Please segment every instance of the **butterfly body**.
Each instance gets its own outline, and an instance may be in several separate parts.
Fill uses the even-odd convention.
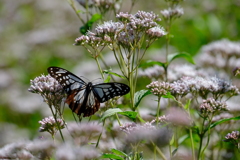
[[[59,82],[63,87],[67,94],[67,97],[66,102],[69,106],[71,110],[79,115],[83,114],[84,117],[93,115],[94,113],[98,111],[100,107],[100,103],[102,103],[108,101],[108,100],[117,96],[121,96],[127,94],[130,90],[130,89],[127,85],[120,83],[115,82],[94,84],[91,82],[87,83],[77,76],[70,72],[62,68],[56,67],[49,67],[48,70],[49,74]]]

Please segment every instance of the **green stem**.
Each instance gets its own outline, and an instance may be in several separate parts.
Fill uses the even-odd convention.
[[[98,146],[102,135],[102,131],[99,136],[96,144],[96,149]],[[105,120],[103,120],[103,128],[105,124]]]
[[[209,119],[209,120],[208,124],[209,122],[207,130],[208,132],[207,138],[207,142],[201,153],[201,159],[203,159],[204,153],[204,152],[208,146],[210,141],[210,135],[211,131],[210,133],[210,127],[213,116]]]
[[[205,117],[202,124],[200,135],[199,133],[200,140],[198,152],[198,160],[200,159],[201,152],[202,148],[203,138],[205,133],[204,129]]]
[[[116,112],[115,116],[116,115],[117,120],[119,124],[119,126],[123,126],[122,125],[118,116]]]
[[[207,142],[201,153],[201,160],[202,158],[203,160],[204,152],[208,146],[210,139],[210,128],[208,128],[208,133]]]
[[[65,141],[62,133],[58,122],[57,123],[57,118],[53,111],[52,107],[53,106],[49,105],[50,108],[53,116],[57,125],[60,135],[63,141],[64,143]]]
[[[172,145],[169,145],[169,147],[170,159],[172,159]]]
[[[152,142],[152,143],[156,150],[163,160],[167,160],[167,159],[162,152],[160,148],[157,147],[155,143]]]
[[[157,111],[156,116],[157,114],[157,120],[156,121],[158,126],[159,118],[160,114],[159,116],[160,112],[160,104],[161,96],[158,96],[158,102],[157,107]]]
[[[74,4],[74,1],[72,0],[67,0],[70,5],[75,12],[80,21],[84,24],[85,23],[83,19],[82,19],[78,13],[78,12]]]
[[[103,80],[105,80],[103,72],[98,59],[97,56],[95,59],[99,70],[101,74]]]
[[[195,152],[194,143],[192,129],[191,128],[189,129],[191,144],[192,156],[192,160],[195,160]],[[188,111],[187,109],[188,113],[189,118],[190,116],[190,108],[188,105]],[[185,107],[183,105],[180,106]],[[189,103],[191,101],[190,99]],[[181,102],[181,104],[182,104],[182,103]]]
[[[193,140],[192,129],[189,129],[190,135],[191,144],[192,154],[192,160],[195,160],[195,155],[194,144]]]

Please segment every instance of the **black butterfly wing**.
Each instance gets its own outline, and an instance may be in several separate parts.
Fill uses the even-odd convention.
[[[91,90],[91,84],[89,83],[90,84],[85,83],[82,79],[70,72],[62,68],[58,67],[49,67],[48,69],[48,73],[60,83],[63,87],[67,94],[67,97],[66,102],[69,106],[70,109],[74,112],[79,115],[83,114],[84,117],[89,116],[93,114],[97,111],[99,110],[100,104],[100,103]]]
[[[129,86],[125,84],[121,83],[114,82],[110,83],[102,83],[94,85],[93,84],[92,90],[94,94],[97,98],[100,103],[102,103],[108,101],[108,100],[117,96],[121,96],[127,94],[130,90]]]
[[[82,89],[86,87],[87,84],[80,78],[72,73],[62,68],[58,67],[49,67],[48,69],[48,73],[54,78],[62,85],[64,89],[67,93],[67,94],[71,94],[74,90]]]

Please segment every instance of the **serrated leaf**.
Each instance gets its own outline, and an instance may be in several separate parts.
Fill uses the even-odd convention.
[[[127,157],[128,155],[121,151],[116,149],[111,149],[111,153],[112,152],[116,154],[122,156]]]
[[[137,108],[142,99],[146,96],[150,94],[151,94],[150,90],[141,90],[137,92],[136,92],[134,96],[134,107]]]
[[[195,64],[194,60],[193,59],[192,55],[191,55],[188,53],[176,53],[174,54],[168,55],[168,62],[171,63],[174,59],[179,58],[183,58],[189,62],[193,64]]]
[[[116,114],[116,113],[123,112],[121,109],[117,108],[112,108],[114,109],[109,109],[103,113],[103,114],[100,120],[101,121],[105,120],[107,118],[112,116]]]
[[[135,121],[137,116],[137,112],[131,111],[126,111],[122,112],[119,112],[117,113],[125,116],[126,116],[132,120]]]
[[[104,154],[100,157],[101,159],[104,158],[108,158],[118,160],[123,160],[125,159],[117,155],[106,153]]]

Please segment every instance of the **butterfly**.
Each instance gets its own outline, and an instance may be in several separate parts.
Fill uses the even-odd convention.
[[[48,73],[60,83],[63,87],[67,95],[66,103],[68,104],[70,109],[78,115],[82,115],[83,113],[83,117],[91,116],[92,115],[99,110],[100,106],[100,102],[101,103],[108,101],[108,100],[117,96],[121,96],[127,94],[130,90],[129,86],[125,84],[116,82],[106,83],[92,84],[94,83],[90,82],[87,83],[77,76],[65,69],[58,67],[49,67],[48,69]]]

